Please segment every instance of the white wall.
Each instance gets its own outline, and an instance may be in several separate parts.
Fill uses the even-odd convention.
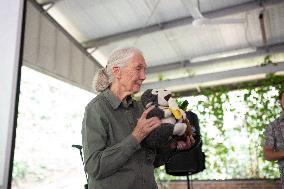
[[[23,0],[14,0],[10,1],[4,0],[0,0],[0,68],[0,189],[6,189],[8,185],[8,178],[10,158],[14,116],[15,106],[15,102],[17,83],[17,78],[19,66],[19,60],[21,29],[22,24],[23,4]]]

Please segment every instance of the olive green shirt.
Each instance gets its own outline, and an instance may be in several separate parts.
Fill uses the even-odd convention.
[[[155,153],[154,151],[143,148],[131,134],[135,126],[143,111],[142,106],[137,102],[129,98],[127,105],[120,101],[108,88],[97,96],[86,106],[82,130],[82,141],[84,153],[85,170],[88,175],[88,179],[89,189],[145,189],[152,189],[157,188],[154,176],[154,167]],[[161,159],[160,154],[155,158],[159,157],[158,166],[164,163],[163,158]]]

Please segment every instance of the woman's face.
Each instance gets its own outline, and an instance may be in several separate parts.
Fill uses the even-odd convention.
[[[131,59],[126,65],[125,67],[121,67],[120,70],[120,76],[119,81],[123,91],[128,92],[131,94],[135,93],[140,91],[140,86],[141,88],[142,83],[146,78],[145,72],[146,66],[145,60],[142,54],[135,54]]]

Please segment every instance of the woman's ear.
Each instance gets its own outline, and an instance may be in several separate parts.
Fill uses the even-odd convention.
[[[121,78],[120,74],[121,76],[121,71],[119,67],[117,66],[113,66],[112,69],[113,76],[117,79],[120,79]]]

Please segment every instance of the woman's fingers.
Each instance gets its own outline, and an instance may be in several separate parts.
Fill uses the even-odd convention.
[[[146,120],[147,114],[156,106],[151,106],[148,108],[142,113],[141,118],[145,118]]]
[[[156,117],[153,117],[146,120],[150,123],[148,124],[158,124],[156,123],[160,124],[161,123],[160,119]]]
[[[151,130],[151,131],[159,126],[161,123],[160,119],[156,118],[158,117],[152,117],[154,118],[147,119],[148,124],[147,124],[149,128],[150,126]]]
[[[190,148],[191,146],[191,144],[189,136],[187,136],[186,141],[178,141],[177,144],[177,149],[180,150],[185,150]]]
[[[147,119],[146,120],[147,115],[154,107],[155,106],[151,106],[143,112],[141,116],[138,120],[137,124],[132,133],[136,139],[140,142],[151,132],[161,124],[161,122],[159,118],[155,117]]]

